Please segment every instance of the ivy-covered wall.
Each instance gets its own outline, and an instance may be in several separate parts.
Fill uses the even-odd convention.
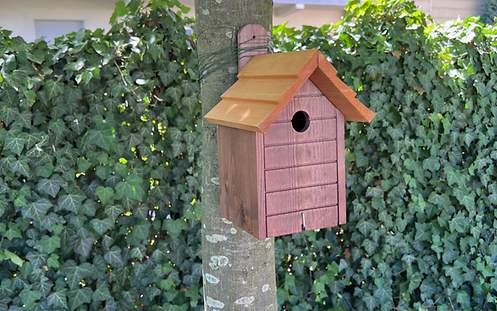
[[[58,39],[53,47],[42,42],[26,43],[0,29],[0,310],[201,310],[198,158],[199,136],[198,68],[191,37],[186,36],[183,27],[188,21],[164,6],[178,4],[177,0],[152,0],[147,7],[137,0],[126,5],[119,0],[111,32],[83,32]],[[277,239],[278,302],[287,310],[495,310],[497,293],[496,185],[497,109],[497,28],[480,24],[473,18],[447,25],[428,24],[429,19],[408,0],[352,1],[348,5],[342,22],[317,28],[290,29],[282,25],[274,29],[275,46],[284,51],[318,47],[327,54],[346,82],[358,91],[360,99],[378,113],[373,124],[347,124],[347,178],[349,223],[338,228]]]
[[[497,16],[497,0],[485,0],[485,4],[483,9],[482,20],[482,21],[486,23],[493,24],[494,20]]]
[[[319,48],[328,55],[344,79],[358,91],[360,99],[378,113],[373,124],[348,123],[346,134],[347,159],[348,223],[339,229],[280,239],[277,246],[278,250],[280,301],[293,310],[325,310],[332,305],[347,310],[492,310],[497,309],[497,185],[496,181],[497,139],[497,28],[479,23],[476,18],[444,25],[429,24],[429,19],[409,1],[365,1],[353,0],[348,3],[343,21],[336,25],[296,30],[282,26],[275,29],[276,45],[285,50]]]
[[[27,43],[4,30],[0,31],[0,310],[192,310],[200,304],[201,269],[199,256],[199,218],[197,206],[199,191],[197,157],[199,146],[199,135],[196,125],[199,116],[198,85],[192,39],[185,35],[184,25],[189,21],[163,6],[175,1],[154,0],[146,8],[138,1],[131,1],[128,7],[120,0],[113,18],[114,24],[109,33],[85,31],[56,40],[55,45],[49,46],[44,42]]]

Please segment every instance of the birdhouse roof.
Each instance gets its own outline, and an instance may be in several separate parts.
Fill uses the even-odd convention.
[[[337,73],[335,69],[318,50],[307,50],[307,51],[279,53],[254,56],[239,73],[237,82],[230,87],[221,97],[221,101],[208,112],[204,118],[210,123],[252,131],[264,132],[278,115],[291,100],[305,82],[310,79],[322,93],[336,108],[342,112],[347,121],[371,122],[374,117],[375,113],[362,104],[356,97],[356,93],[337,77]]]

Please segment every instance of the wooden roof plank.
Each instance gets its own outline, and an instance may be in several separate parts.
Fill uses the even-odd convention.
[[[239,72],[239,80],[222,95],[222,100],[210,111],[206,114],[205,119],[211,123],[252,131],[264,131],[269,127],[308,79],[312,80],[317,87],[344,115],[347,121],[371,122],[375,114],[360,102],[356,97],[356,93],[339,78],[335,69],[317,49],[298,52],[280,53],[256,56]]]

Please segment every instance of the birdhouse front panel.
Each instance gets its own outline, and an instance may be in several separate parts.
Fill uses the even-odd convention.
[[[371,122],[375,114],[355,98],[356,93],[337,77],[336,71],[318,50],[254,56],[238,74],[238,81],[221,96],[222,100],[206,114],[205,120],[218,126],[217,138],[219,155],[220,215],[260,239],[345,224],[346,220],[344,121]]]
[[[343,143],[344,139],[343,132],[344,121],[341,112],[337,110],[311,81],[306,81],[300,89],[263,135],[265,163],[265,200],[267,216],[267,236],[277,236],[309,230],[336,226],[339,222],[344,224],[345,220],[339,221],[340,199],[339,193],[345,191],[344,182],[339,185],[338,180],[339,170],[344,171],[343,161],[338,162],[339,154],[343,155]]]

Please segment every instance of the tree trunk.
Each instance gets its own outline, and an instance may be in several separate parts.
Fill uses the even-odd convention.
[[[275,278],[274,247],[274,239],[259,241],[250,235],[219,216],[219,186],[216,135],[216,127],[203,123],[203,148],[201,156],[203,193],[202,240],[203,285],[205,310],[277,310]],[[204,115],[218,102],[221,94],[235,81],[238,61],[237,50],[237,31],[246,24],[259,24],[270,30],[272,22],[272,0],[195,0],[199,58],[202,68],[206,69],[201,80],[201,97]]]

